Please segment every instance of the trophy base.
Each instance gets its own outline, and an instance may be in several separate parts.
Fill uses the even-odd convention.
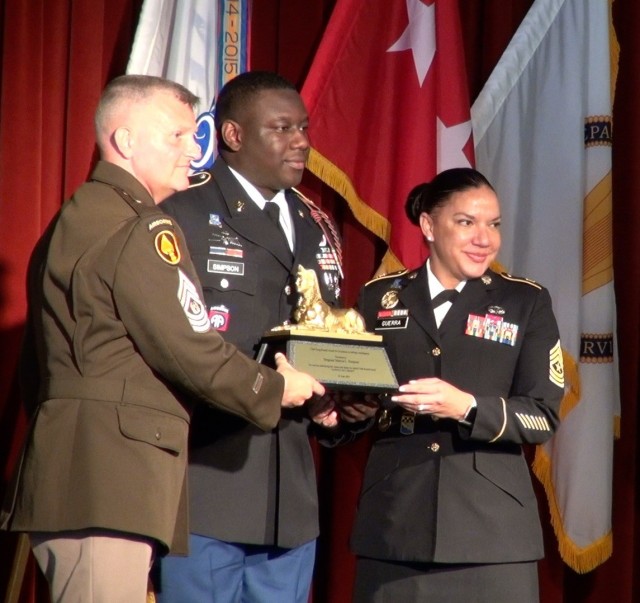
[[[321,330],[293,329],[270,330],[263,336],[257,360],[273,366],[275,352],[283,352],[296,369],[311,374],[327,388],[338,391],[356,391],[362,393],[385,393],[398,390],[398,383],[388,358],[381,336],[370,333],[335,333]]]

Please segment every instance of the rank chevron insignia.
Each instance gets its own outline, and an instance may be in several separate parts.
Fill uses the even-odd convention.
[[[203,304],[201,301],[195,286],[187,276],[178,268],[179,278],[178,299],[193,330],[199,333],[207,332],[210,328],[209,320]]]
[[[559,387],[564,389],[564,371],[562,351],[559,339],[550,351],[550,368],[549,377],[550,381]]]

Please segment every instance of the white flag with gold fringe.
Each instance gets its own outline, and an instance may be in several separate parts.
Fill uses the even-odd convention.
[[[610,29],[610,3],[606,0],[536,0],[473,106],[472,115],[477,167],[495,185],[503,205],[503,244],[499,261],[511,272],[536,279],[550,290],[560,330],[568,381],[574,384],[563,400],[561,427],[549,443],[537,448],[534,471],[545,487],[562,559],[577,572],[588,572],[612,555],[611,502],[613,442],[619,403],[612,259],[611,137],[612,87],[610,42],[614,42]]]

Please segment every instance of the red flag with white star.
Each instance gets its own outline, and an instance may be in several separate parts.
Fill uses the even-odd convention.
[[[310,115],[311,154],[307,165],[308,169],[344,197],[361,223],[388,243],[389,251],[384,262],[386,270],[416,266],[424,260],[427,252],[417,228],[404,215],[404,203],[409,192],[418,183],[430,180],[436,173],[446,168],[473,165],[473,149],[462,39],[457,0],[338,0],[303,88],[302,95]]]

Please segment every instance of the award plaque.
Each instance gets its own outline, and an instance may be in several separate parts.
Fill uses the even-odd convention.
[[[339,391],[357,391],[363,393],[383,393],[397,390],[398,385],[380,336],[375,336],[378,340],[366,338],[337,337],[312,331],[296,330],[269,331],[263,336],[259,360],[280,351],[284,353],[289,361],[296,369],[311,374],[326,387]]]
[[[357,391],[363,393],[385,393],[397,390],[398,383],[388,358],[381,336],[366,331],[363,318],[353,309],[333,309],[321,299],[316,273],[299,266],[296,285],[301,298],[293,315],[295,323],[278,326],[264,334],[257,360],[273,364],[273,354],[279,351],[285,353],[290,363],[298,370],[309,373],[328,388],[338,391]]]

